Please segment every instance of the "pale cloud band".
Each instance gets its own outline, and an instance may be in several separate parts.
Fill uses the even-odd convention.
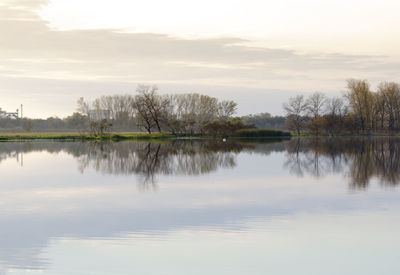
[[[266,96],[275,91],[300,92],[319,90],[333,92],[343,90],[345,79],[350,77],[369,78],[373,83],[379,80],[396,80],[399,64],[388,56],[353,55],[336,53],[300,53],[294,50],[252,46],[251,41],[237,37],[226,37],[190,39],[155,33],[132,33],[117,29],[61,30],[50,28],[48,23],[38,15],[38,9],[49,2],[41,0],[10,0],[0,5],[0,34],[2,38],[0,45],[0,90],[2,104],[9,106],[21,101],[31,106],[31,116],[64,115],[73,112],[76,98],[80,96],[96,96],[106,93],[123,93],[133,91],[136,83],[155,83],[169,92],[177,91],[202,92],[225,98],[232,97],[242,102],[241,112],[254,111],[266,111],[273,105],[272,112],[277,112],[281,102],[269,102]],[[250,94],[255,102],[266,99],[264,110],[260,103],[257,110],[252,107],[250,99],[244,100]]]

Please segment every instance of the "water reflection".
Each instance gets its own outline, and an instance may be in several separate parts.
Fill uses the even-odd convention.
[[[287,157],[284,165],[293,173],[301,177],[306,173],[316,177],[322,177],[331,174],[340,173],[349,178],[350,187],[356,189],[366,189],[373,178],[377,178],[382,185],[387,185],[394,186],[399,184],[400,180],[400,138],[350,138],[328,139],[296,139],[286,144],[286,152]]]
[[[246,146],[238,143],[222,143],[214,141],[209,142],[193,141],[186,142],[182,141],[174,141],[163,143],[92,143],[86,144],[79,157],[78,156],[79,170],[82,172],[89,168],[95,169],[97,171],[108,174],[132,174],[137,175],[143,186],[152,185],[156,182],[155,175],[198,175],[212,172],[220,168],[232,168],[236,165],[235,156]]]
[[[89,169],[93,169],[98,172],[105,174],[124,175],[136,175],[143,188],[155,185],[157,175],[189,175],[193,176],[210,173],[220,168],[232,168],[236,166],[236,158],[238,154],[244,150],[253,151],[256,146],[252,143],[241,142],[233,141],[225,142],[214,140],[200,140],[182,141],[156,142],[122,142],[118,143],[110,142],[48,142],[2,143],[0,147],[0,162],[5,159],[10,158],[14,158],[18,161],[23,160],[23,154],[25,153],[45,151],[54,154],[65,152],[73,156],[77,159],[79,172],[83,173]],[[265,145],[282,141],[273,139],[262,142]]]
[[[50,257],[42,256],[53,240],[67,239],[84,240],[127,239],[130,234],[140,233],[145,240],[150,235],[197,230],[223,232],[231,230],[238,234],[247,230],[250,237],[253,229],[248,221],[261,220],[272,220],[278,216],[283,216],[286,222],[299,213],[312,213],[317,209],[323,209],[321,216],[315,219],[316,223],[328,213],[339,211],[342,216],[353,210],[368,211],[383,206],[389,208],[399,201],[396,192],[375,195],[372,189],[367,192],[357,192],[357,196],[347,196],[347,185],[337,181],[337,175],[341,175],[349,182],[351,188],[366,189],[374,177],[383,185],[398,186],[400,179],[400,138],[344,138],[339,139],[303,139],[258,141],[254,140],[204,141],[175,141],[154,143],[140,142],[101,143],[91,142],[30,142],[0,143],[0,167],[2,175],[0,190],[0,274],[10,268],[25,269],[46,269],[51,263]],[[148,188],[159,182],[162,192],[148,193],[139,192],[131,182],[139,182],[140,188]],[[321,184],[294,182],[300,177],[308,178],[315,177]],[[8,170],[15,159],[21,165],[24,158],[24,169]],[[70,249],[59,254],[68,256],[76,250]],[[297,228],[289,232],[281,238],[295,235]],[[53,154],[55,158],[49,160],[48,153]],[[392,210],[395,215],[399,214],[396,209]],[[34,160],[38,165],[33,170]],[[211,175],[204,178],[199,175]]]
[[[267,155],[273,152],[284,152],[286,159],[283,166],[292,173],[300,177],[311,175],[318,178],[333,174],[343,174],[349,181],[350,188],[359,189],[367,189],[372,178],[377,178],[382,185],[396,186],[400,181],[400,138],[374,138],[294,139],[290,141],[284,140],[231,140],[227,142],[212,140],[176,141],[152,143],[142,142],[123,142],[119,143],[103,142],[48,142],[2,143],[0,147],[0,162],[6,159],[13,158],[23,166],[23,153],[44,151],[55,154],[62,152],[72,155],[78,161],[78,168],[81,173],[91,169],[104,174],[125,175],[135,175],[143,188],[154,187],[157,180],[157,175],[198,175],[210,173],[222,168],[235,168],[238,154],[243,152]]]
[[[136,174],[143,186],[153,185],[156,181],[155,175],[197,175],[209,173],[221,168],[235,168],[237,154],[243,151],[267,155],[272,152],[286,152],[286,161],[284,165],[293,173],[299,176],[303,176],[307,173],[315,177],[321,177],[331,174],[342,174],[349,179],[350,188],[357,189],[367,189],[372,178],[378,178],[381,185],[397,185],[400,180],[400,138],[339,138],[337,139],[297,139],[280,143],[275,140],[258,142],[243,141],[231,141],[227,143],[216,141],[178,141],[163,143],[123,143],[119,144],[107,143],[94,143],[84,144],[79,150],[80,154],[72,153],[77,156],[80,171],[83,172],[89,167],[103,173],[112,174]]]
[[[140,188],[149,188],[154,186],[157,176],[166,175],[195,176],[214,172],[221,168],[231,169],[236,166],[237,155],[244,150],[253,150],[254,145],[235,142],[207,141],[173,141],[160,143],[134,142],[20,142],[0,143],[0,167],[5,160],[15,160],[22,164],[23,154],[46,153],[57,155],[63,153],[73,157],[78,162],[78,171],[84,176],[78,179],[77,184],[89,185],[90,190],[84,189],[72,197],[67,195],[71,188],[76,188],[72,180],[58,187],[63,189],[61,195],[57,190],[52,198],[53,183],[61,181],[62,170],[66,169],[68,175],[73,176],[68,167],[63,167],[63,162],[59,163],[59,170],[44,176],[41,171],[28,171],[27,175],[38,173],[38,179],[30,178],[31,182],[23,180],[23,173],[13,176],[19,185],[1,188],[4,194],[11,193],[10,200],[0,193],[0,204],[8,206],[14,215],[10,215],[7,210],[0,211],[0,275],[2,265],[8,268],[31,269],[45,269],[47,262],[39,256],[50,240],[54,238],[72,237],[83,238],[112,238],[124,232],[150,232],[154,230],[164,231],[171,228],[214,223],[218,223],[222,214],[217,211],[213,214],[201,215],[207,218],[194,218],[193,210],[186,212],[181,209],[175,211],[165,210],[161,207],[155,210],[137,211],[131,199],[120,203],[125,205],[118,209],[116,205],[124,199],[122,194],[112,194],[119,191],[120,186],[113,188],[113,181],[108,181],[111,185],[106,195],[94,199],[86,194],[97,188],[95,183],[99,183],[99,189],[103,188],[101,184],[105,180],[99,175],[95,178],[95,182],[88,182],[85,178],[86,172],[95,170],[98,174],[117,175],[135,175]],[[44,159],[37,159],[38,162],[49,163]],[[84,196],[76,202],[74,197]],[[34,164],[27,162],[26,168]],[[43,165],[43,172],[48,168]],[[35,187],[39,181],[41,186]],[[110,206],[105,202],[111,201]],[[71,211],[71,207],[78,212]]]

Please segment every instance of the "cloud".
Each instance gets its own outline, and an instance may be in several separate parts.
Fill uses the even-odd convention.
[[[393,76],[400,64],[393,62],[388,62],[388,57],[315,53],[299,53],[293,50],[251,46],[252,42],[235,37],[220,37],[204,39],[188,39],[170,36],[165,34],[143,33],[134,33],[116,29],[76,30],[62,31],[50,28],[47,23],[37,15],[36,11],[48,2],[41,0],[18,0],[5,2],[0,8],[0,34],[3,38],[0,47],[0,77],[7,78],[11,81],[20,81],[24,79],[39,79],[43,90],[48,89],[49,81],[87,82],[100,85],[107,83],[128,83],[134,86],[136,83],[149,82],[157,83],[161,85],[190,86],[205,89],[209,87],[227,87],[227,91],[233,88],[252,89],[316,90],[326,87],[334,90],[343,87],[343,80],[349,77],[382,77]],[[64,90],[58,86],[53,93]],[[0,94],[10,91],[0,88]],[[75,94],[85,92],[79,89]]]
[[[34,10],[38,9],[47,4],[51,1],[48,0],[6,0],[4,4],[4,6],[5,6],[10,9],[27,9]]]

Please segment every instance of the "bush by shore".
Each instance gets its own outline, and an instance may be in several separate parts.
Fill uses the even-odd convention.
[[[292,135],[288,132],[276,130],[266,129],[244,129],[236,132],[234,136],[237,137],[253,138],[256,137],[289,137]]]

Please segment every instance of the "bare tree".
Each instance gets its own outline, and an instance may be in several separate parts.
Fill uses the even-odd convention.
[[[87,117],[88,121],[87,129],[82,131],[88,131],[91,135],[98,136],[103,136],[109,133],[112,125],[111,121],[110,123],[109,111],[101,108],[101,99],[96,99],[91,102],[85,101],[82,96],[77,102],[78,106],[77,110],[82,114]]]
[[[389,132],[392,132],[395,128],[399,129],[399,125],[396,125],[396,121],[399,117],[400,107],[400,89],[399,84],[391,82],[384,82],[379,84],[378,89],[378,93],[381,97],[383,107],[381,121],[383,127],[383,122],[387,117],[387,124]]]
[[[101,109],[107,110],[110,114],[110,118],[113,122],[114,126],[120,129],[128,129],[132,125],[134,120],[133,99],[132,95],[115,95],[111,96],[102,96],[100,99],[100,103]]]
[[[198,98],[198,102],[196,105],[196,118],[198,129],[201,133],[202,132],[204,127],[209,123],[215,120],[217,120],[218,116],[218,99],[205,95],[200,95],[196,94],[194,95]]]
[[[348,92],[346,96],[348,100],[353,112],[355,116],[359,122],[359,128],[363,131],[370,131],[371,129],[372,115],[371,111],[372,107],[373,99],[369,84],[366,80],[362,80],[348,79],[347,84]]]
[[[225,101],[220,102],[218,108],[218,117],[220,121],[226,121],[236,113],[237,109],[237,103],[233,102],[235,101],[227,100],[223,100]]]
[[[77,102],[78,108],[77,106],[77,111],[80,113],[88,116],[89,115],[90,107],[88,101],[87,103],[83,97],[80,97]]]
[[[219,103],[217,99],[209,96],[194,93],[190,94],[181,94],[172,96],[171,103],[173,115],[172,116],[176,121],[180,121],[180,123],[175,123],[181,125],[181,129],[183,133],[188,133],[201,132],[205,125],[218,119],[219,111]],[[225,107],[227,107],[225,115],[228,115],[235,110],[229,110],[229,106],[234,108],[235,103],[230,103]]]
[[[103,96],[91,102],[86,102],[82,97],[78,102],[78,110],[83,114],[89,117],[96,113],[96,117],[102,117],[102,114],[107,113],[114,127],[127,127],[132,122],[136,122],[137,126],[150,133],[157,131],[168,130],[175,134],[179,133],[190,134],[202,132],[205,126],[209,123],[219,120],[226,121],[236,112],[237,106],[235,102],[228,100],[219,102],[217,98],[199,94],[159,95],[157,86],[139,85],[136,90],[136,96],[126,95],[121,95]]]
[[[343,127],[343,122],[345,114],[347,113],[343,98],[334,97],[336,98],[327,99],[325,107],[326,106],[325,110],[326,114],[325,116],[326,124],[326,129],[329,134],[329,135],[334,136],[333,135],[341,132]]]
[[[327,101],[327,99],[325,95],[319,92],[317,92],[313,94],[307,99],[307,109],[311,114],[314,118],[315,118],[322,115],[323,110],[324,112],[324,107]]]
[[[304,116],[306,111],[308,107],[308,105],[303,95],[298,95],[298,96],[290,98],[288,103],[284,103],[283,107],[287,115],[287,121],[289,129],[292,130],[296,131],[299,136],[304,126]]]
[[[320,129],[321,128],[323,127],[325,123],[325,119],[321,116],[325,105],[327,100],[325,95],[321,93],[317,92],[316,92],[309,97],[307,101],[307,109],[311,115],[313,117],[309,126],[312,131],[317,135],[319,135]]]
[[[140,102],[142,108],[146,108],[146,113],[150,116],[153,121],[155,126],[160,133],[162,130],[161,126],[166,120],[166,111],[170,103],[169,98],[164,96],[164,97],[157,94],[158,89],[157,86],[139,85],[136,90],[138,94],[135,101]]]
[[[143,128],[150,134],[152,133],[152,130],[155,125],[153,120],[152,115],[149,111],[144,101],[144,98],[137,94],[132,102],[132,106],[135,111],[135,115],[136,121],[138,127]]]

